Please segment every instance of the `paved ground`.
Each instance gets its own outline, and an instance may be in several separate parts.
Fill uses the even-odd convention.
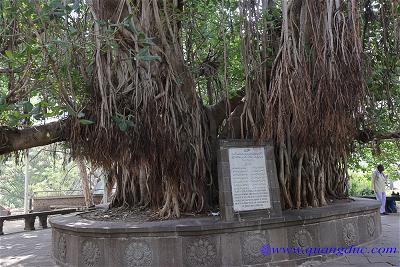
[[[43,267],[56,266],[52,260],[51,255],[51,229],[46,229],[46,230],[9,234],[0,237],[0,266],[4,266]]]
[[[336,260],[322,264],[316,265],[310,265],[312,266],[335,267],[360,267],[364,266],[373,267],[388,267],[393,266],[400,267],[400,213],[381,216],[382,222],[382,235],[380,239],[373,243],[368,245],[362,246],[368,248],[395,248],[397,249],[396,253],[383,253],[381,254],[377,253],[361,254],[357,254],[347,255]]]
[[[24,225],[24,221],[23,220],[19,220],[17,221],[5,221],[4,224],[3,228],[3,232],[7,234],[18,233],[23,232]],[[35,227],[36,229],[40,229],[38,220],[36,220],[35,223]]]
[[[11,233],[0,237],[0,267],[7,266],[36,267],[45,267],[56,266],[51,258],[51,229],[33,231],[31,232],[16,232],[22,230],[23,226],[22,222],[15,222],[11,223],[7,222],[4,229],[6,233]],[[381,238],[376,242],[364,247],[397,247],[397,254],[388,254],[348,255],[327,263],[322,264],[309,264],[306,266],[340,267],[344,266],[353,267],[359,267],[363,266],[372,267],[388,267],[393,266],[400,267],[400,213],[395,215],[382,216],[382,221],[383,233]]]

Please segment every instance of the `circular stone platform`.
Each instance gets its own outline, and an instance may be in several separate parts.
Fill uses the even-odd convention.
[[[272,247],[302,247],[341,248],[359,245],[377,239],[381,233],[381,222],[379,212],[379,205],[377,201],[356,198],[355,201],[317,208],[287,211],[283,211],[283,217],[270,219],[260,219],[232,222],[222,222],[218,217],[196,218],[149,222],[140,224],[104,221],[95,221],[84,219],[76,215],[68,215],[51,218],[53,255],[57,263],[62,266],[221,266],[294,266],[306,261],[322,261],[337,256],[317,255],[310,256],[304,255],[278,253],[265,256],[259,251],[262,246],[268,244]]]

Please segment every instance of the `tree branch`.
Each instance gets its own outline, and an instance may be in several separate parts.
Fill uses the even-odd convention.
[[[214,119],[217,126],[218,127],[222,124],[223,120],[240,104],[242,100],[245,95],[245,90],[243,87],[242,89],[238,91],[236,95],[229,99],[229,104],[228,106],[227,98],[224,98],[219,102],[211,106],[210,107],[211,113]],[[228,107],[229,105],[229,112],[227,112]]]
[[[0,74],[5,74],[14,73],[18,73],[22,71],[20,69],[4,68],[0,67]]]
[[[30,148],[40,146],[42,146],[66,140],[66,131],[68,128],[69,120],[67,119],[42,125],[38,126],[34,126],[27,128],[22,129],[12,128],[5,126],[0,126],[0,155],[5,154],[16,151]]]
[[[381,140],[400,139],[400,131],[394,132],[376,133],[371,130],[367,130],[369,129],[360,131],[357,137],[357,140],[362,143],[367,143],[372,141]]]
[[[0,55],[5,55],[5,53],[9,48],[9,44],[11,39],[9,40],[8,40],[4,46],[0,48]],[[17,46],[23,43],[24,42],[26,42],[26,38],[18,38],[18,39],[14,41],[14,46]],[[21,35],[24,36],[28,36],[32,38],[36,37],[35,36],[35,34],[33,33],[29,35]],[[41,34],[45,31],[45,28],[42,28],[37,31]]]

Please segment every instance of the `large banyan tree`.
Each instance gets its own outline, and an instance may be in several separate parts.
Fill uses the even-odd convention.
[[[83,1],[36,1],[30,6],[19,5],[15,2],[1,4],[5,37],[0,43],[1,54],[8,66],[1,66],[2,110],[4,114],[12,112],[11,106],[26,114],[13,119],[17,127],[0,126],[0,154],[66,140],[72,154],[108,171],[110,179],[116,181],[117,188],[111,207],[137,207],[154,209],[163,217],[180,217],[182,212],[201,212],[217,205],[216,152],[219,138],[270,140],[274,141],[278,175],[284,208],[295,208],[326,205],[330,199],[347,197],[347,172],[346,159],[356,138],[366,141],[375,138],[372,132],[360,132],[365,116],[365,69],[362,25],[368,25],[360,16],[367,7],[354,0],[273,0],[208,1],[157,0],[95,0]],[[397,2],[383,1],[394,37],[397,30]],[[56,110],[52,115],[62,115],[60,121],[50,122],[42,117],[43,110]],[[210,42],[201,32],[208,27],[213,28],[219,39]],[[52,89],[35,89],[40,80]],[[51,102],[62,103],[61,108],[50,107]],[[40,111],[29,102],[35,97]],[[238,49],[235,57],[232,51],[235,41]],[[24,49],[29,45],[30,53],[23,55]],[[39,14],[34,20],[29,17],[30,13]],[[398,48],[398,39],[389,44]]]

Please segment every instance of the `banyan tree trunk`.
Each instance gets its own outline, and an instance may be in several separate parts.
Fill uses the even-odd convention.
[[[259,51],[259,47],[265,47],[272,38],[273,29],[265,28],[261,33],[258,26],[263,18],[259,10],[264,1],[259,1],[255,4],[251,1],[243,0],[239,8],[244,18],[242,26],[242,56],[247,77],[246,84],[246,102],[242,115],[242,136],[247,138],[262,139],[271,139],[275,141],[278,175],[283,203],[286,208],[295,208],[326,205],[329,199],[344,197],[347,193],[346,157],[350,150],[356,131],[356,120],[361,110],[360,106],[364,91],[363,87],[362,54],[356,1],[328,0],[282,0],[282,22],[281,41],[276,55],[273,60],[272,70],[268,70],[269,55]],[[265,77],[265,73],[270,73],[270,77]]]
[[[210,110],[203,107],[196,94],[194,78],[185,63],[180,37],[181,25],[179,18],[185,1],[175,0],[93,0],[88,2],[94,21],[94,37],[96,45],[93,68],[93,82],[87,93],[91,96],[85,110],[85,118],[96,122],[83,128],[77,119],[73,124],[70,138],[74,155],[86,158],[93,164],[115,172],[117,187],[111,206],[128,208],[134,206],[156,209],[161,217],[179,216],[184,212],[201,211],[209,202],[206,191],[216,187],[211,171],[215,165],[210,136],[217,132],[220,125],[210,127]],[[345,196],[347,188],[346,158],[355,133],[355,121],[360,111],[360,100],[363,95],[361,53],[356,1],[323,0],[282,0],[282,24],[278,31],[263,20],[269,17],[263,15],[276,1],[255,1],[241,0],[239,6],[241,21],[242,60],[246,77],[244,102],[229,112],[233,117],[225,120],[225,129],[235,129],[234,136],[253,140],[266,139],[275,141],[278,173],[283,202],[286,208],[327,205],[328,199]],[[240,127],[230,127],[233,122],[240,122]],[[277,34],[281,34],[280,43],[276,44]]]
[[[111,207],[127,207],[138,206],[158,209],[160,217],[180,216],[182,211],[201,211],[206,203],[206,187],[210,174],[210,150],[207,118],[206,113],[197,97],[193,78],[184,61],[181,43],[179,38],[180,24],[178,13],[182,11],[182,1],[172,0],[141,0],[134,1],[94,0],[89,3],[95,23],[94,27],[96,47],[93,74],[93,84],[89,91],[92,97],[84,116],[97,123],[88,127],[82,127],[77,120],[72,128],[71,141],[74,153],[89,160],[94,164],[110,170],[115,168],[117,187]]]
[[[94,204],[91,192],[90,191],[89,179],[88,177],[87,170],[85,164],[83,160],[77,157],[76,162],[79,172],[81,180],[83,194],[85,199],[85,203],[88,208]]]

